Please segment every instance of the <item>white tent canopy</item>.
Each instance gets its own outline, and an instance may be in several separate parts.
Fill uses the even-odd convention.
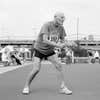
[[[20,52],[29,52],[29,49],[27,48],[20,48]]]
[[[2,53],[6,51],[10,52],[14,51],[14,47],[9,45],[7,46],[6,46],[0,50],[1,54]]]

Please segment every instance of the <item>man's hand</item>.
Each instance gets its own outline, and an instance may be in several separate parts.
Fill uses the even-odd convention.
[[[64,43],[59,43],[56,45],[58,45],[60,49],[61,47],[61,49],[65,47],[67,45]]]
[[[76,43],[72,41],[67,41],[69,42],[59,43],[58,42],[59,48],[70,47],[74,46],[74,47],[78,45]]]
[[[65,43],[66,45],[66,46],[70,47],[74,46],[74,47],[78,45],[73,41],[69,41]]]

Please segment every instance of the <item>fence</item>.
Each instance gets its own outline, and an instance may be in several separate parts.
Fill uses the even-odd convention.
[[[89,57],[74,57],[73,59],[73,63],[88,63],[89,61]]]

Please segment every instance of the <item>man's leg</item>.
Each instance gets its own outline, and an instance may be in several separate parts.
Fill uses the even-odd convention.
[[[40,58],[36,57],[34,57],[33,68],[31,72],[30,72],[26,81],[25,86],[23,90],[23,94],[28,94],[29,93],[29,89],[32,81],[38,73],[40,70],[41,66],[41,62]]]
[[[91,64],[92,64],[91,60],[92,62],[92,57],[90,56],[87,58],[89,59],[88,63]]]
[[[15,59],[17,63],[17,65],[22,65],[21,60],[20,62],[20,58],[19,60],[16,56]]]
[[[58,71],[58,80],[60,83],[60,85],[61,91],[59,92],[67,94],[72,94],[72,91],[71,91],[66,87],[64,77],[62,66],[58,59],[57,55],[55,54],[49,57],[48,58],[49,61],[55,66]]]

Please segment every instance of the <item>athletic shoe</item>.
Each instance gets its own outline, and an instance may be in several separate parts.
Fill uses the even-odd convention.
[[[29,88],[30,87],[25,87],[22,92],[24,94],[28,95],[30,93]]]
[[[60,89],[60,93],[68,95],[71,95],[72,93],[73,92],[66,87]]]

